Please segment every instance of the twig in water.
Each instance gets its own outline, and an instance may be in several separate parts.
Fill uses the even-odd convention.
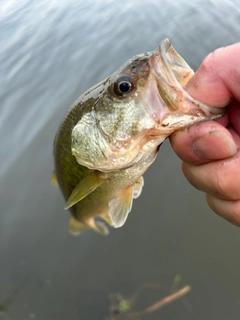
[[[180,298],[188,293],[191,289],[190,285],[186,286],[174,293],[161,299],[149,307],[144,310],[138,312],[134,312],[127,314],[127,319],[135,319],[139,317],[156,311],[166,305],[174,301],[175,300]]]

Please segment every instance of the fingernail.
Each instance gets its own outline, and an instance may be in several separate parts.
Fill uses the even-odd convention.
[[[236,145],[231,136],[223,132],[216,130],[210,132],[199,138],[193,141],[192,148],[193,152],[202,160],[217,160],[227,158],[234,155],[237,151],[237,149]]]

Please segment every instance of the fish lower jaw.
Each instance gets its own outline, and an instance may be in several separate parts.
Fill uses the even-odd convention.
[[[162,121],[160,126],[159,129],[162,130],[165,128],[166,129],[171,129],[176,130],[180,128],[185,127],[197,122],[201,121],[206,120],[206,117],[202,114],[195,115],[179,114],[168,114]]]
[[[186,127],[195,123],[204,121],[208,121],[220,118],[221,117],[225,114],[225,110],[219,110],[219,108],[211,108],[209,106],[205,113],[202,109],[199,108],[195,110],[191,110],[191,114],[188,114],[183,112],[169,113],[164,116],[161,121],[161,123],[157,124],[156,129],[162,131],[163,133],[166,129],[166,132],[172,132],[181,128]]]

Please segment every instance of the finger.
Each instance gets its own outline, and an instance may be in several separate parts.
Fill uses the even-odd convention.
[[[194,164],[198,164],[208,162],[214,160],[222,159],[233,156],[237,151],[236,146],[229,131],[217,122],[210,121],[206,122],[203,122],[173,133],[170,137],[170,141],[173,148],[177,155],[185,162]]]
[[[237,102],[237,101],[233,101],[235,102],[232,102],[229,108],[228,116],[232,127],[233,127],[238,134],[239,136],[240,134],[240,103]]]
[[[231,133],[231,135],[236,146],[238,151],[239,151],[240,147],[240,135],[231,127],[228,128],[230,135]]]
[[[207,195],[206,198],[209,205],[212,210],[220,216],[236,226],[240,226],[240,200],[232,201],[220,199],[214,197],[210,195]]]
[[[218,119],[214,120],[216,122],[220,124],[225,127],[226,127],[228,126],[230,121],[229,120],[229,108],[227,108],[227,110],[226,114],[222,117]]]
[[[220,48],[207,56],[204,60],[195,74],[186,86],[186,91],[194,98],[211,106],[217,106],[222,107],[228,105],[232,98],[240,101],[240,68],[238,67],[240,64],[240,43],[238,43],[224,48]]]
[[[183,163],[182,168],[183,172],[188,180],[192,185],[198,189],[203,191],[215,197],[228,200],[236,200],[240,199],[240,159],[240,150],[235,156],[223,160],[215,161],[207,163],[200,165],[194,165]]]

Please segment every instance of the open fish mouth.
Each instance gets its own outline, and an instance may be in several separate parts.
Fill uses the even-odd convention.
[[[159,110],[159,119],[161,119],[160,124],[163,127],[175,128],[176,127],[182,127],[198,121],[210,119],[208,120],[219,118],[225,114],[225,109],[214,107],[210,107],[193,98],[186,92],[184,88],[194,74],[194,72],[190,67],[171,45],[170,39],[165,39],[160,44],[158,48],[154,51],[150,60],[150,64],[152,68],[157,85],[157,87],[162,103],[166,107]],[[157,119],[156,111],[154,114]]]

